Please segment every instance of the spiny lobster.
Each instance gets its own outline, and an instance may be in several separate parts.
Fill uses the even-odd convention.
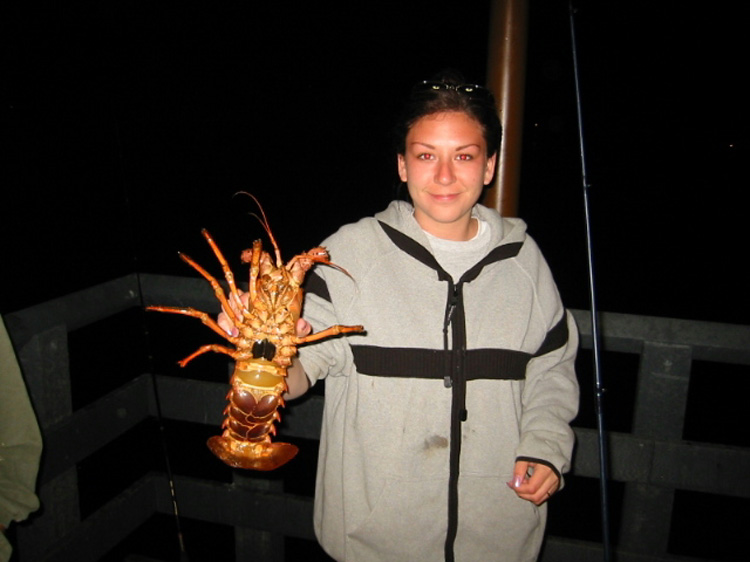
[[[252,249],[242,251],[241,262],[250,264],[248,293],[243,295],[236,286],[234,275],[221,251],[207,230],[201,230],[221,266],[228,286],[227,294],[215,278],[187,255],[179,253],[180,257],[202,275],[211,285],[224,313],[236,330],[230,335],[207,313],[188,307],[147,306],[148,310],[179,314],[195,317],[232,344],[235,348],[214,344],[203,346],[179,362],[183,368],[195,357],[208,352],[224,353],[235,359],[235,368],[231,377],[222,435],[210,437],[207,443],[210,450],[225,463],[231,467],[266,471],[273,470],[292,460],[299,450],[291,443],[271,442],[271,436],[276,434],[274,422],[281,420],[277,408],[284,406],[283,394],[288,390],[285,378],[292,359],[297,354],[297,346],[341,334],[364,331],[363,326],[335,325],[316,333],[301,337],[296,335],[296,324],[301,312],[303,293],[301,286],[307,272],[318,262],[346,271],[331,262],[325,248],[317,247],[294,257],[285,265],[263,209],[255,197],[247,194],[256,201],[262,217],[258,217],[274,248],[275,260],[263,250],[261,240],[254,241]]]

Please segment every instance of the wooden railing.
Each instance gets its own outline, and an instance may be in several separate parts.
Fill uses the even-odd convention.
[[[201,543],[217,532],[214,550],[224,548],[234,560],[297,560],[289,547],[290,539],[309,545],[306,560],[316,559],[312,524],[312,484],[323,397],[315,394],[286,408],[280,434],[311,450],[296,468],[269,475],[243,475],[217,462],[202,444],[203,436],[218,432],[225,403],[227,364],[218,373],[204,373],[202,367],[170,374],[150,361],[148,346],[160,338],[179,339],[194,326],[205,331],[200,322],[164,314],[164,332],[155,334],[151,317],[143,324],[143,305],[189,305],[215,314],[217,306],[210,289],[202,279],[135,274],[5,316],[45,440],[38,489],[43,508],[13,532],[18,562],[127,560],[139,534],[156,518],[174,530],[143,541],[170,543],[150,556],[177,560],[178,537],[190,537],[178,523],[200,522]],[[604,352],[626,361],[633,377],[631,417],[608,433],[611,473],[614,551],[617,561],[730,560],[734,554],[695,552],[682,547],[676,528],[678,495],[695,493],[728,501],[744,515],[750,498],[750,449],[747,442],[719,443],[685,440],[685,420],[691,409],[691,367],[697,362],[737,369],[746,382],[750,363],[750,327],[606,313],[601,318]],[[602,522],[578,514],[582,501],[595,504],[599,499],[577,497],[578,483],[599,478],[598,443],[595,428],[576,425],[577,445],[573,468],[559,502],[551,504],[549,534],[542,555],[543,562],[602,560],[602,546],[596,537]],[[582,336],[582,349],[591,348],[591,324],[586,312],[574,311]],[[133,331],[113,329],[123,317],[138,327]],[[573,520],[582,532],[566,532]],[[102,356],[94,370],[90,354]],[[610,394],[605,399],[613,402],[620,397]]]

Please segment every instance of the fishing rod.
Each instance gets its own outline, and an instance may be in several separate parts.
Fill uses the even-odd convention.
[[[172,507],[172,513],[174,518],[176,537],[180,562],[190,562],[186,551],[176,490],[174,474],[171,465],[161,404],[152,355],[150,349],[149,331],[145,319],[140,322],[142,333],[147,343],[148,350],[147,355],[148,367],[156,412],[156,418],[161,448]],[[118,160],[122,191],[128,219],[130,235],[129,239],[132,253],[132,261],[135,272],[141,311],[145,309],[144,295],[138,258],[138,246],[135,239],[135,219],[127,184],[125,180],[125,173],[123,163],[124,158],[119,123],[116,117],[114,123],[115,134],[118,147]]]
[[[589,191],[591,186],[588,180],[585,151],[578,60],[575,29],[575,11],[572,0],[569,1],[569,15],[578,126],[586,229],[589,286],[591,309],[591,327],[593,344],[595,407],[598,433],[602,534],[604,562],[609,562],[611,558],[610,545],[610,531],[608,489],[608,452],[607,439],[604,420],[604,404],[603,395],[605,390],[602,383],[600,352],[600,343],[601,339],[596,301],[595,279]]]

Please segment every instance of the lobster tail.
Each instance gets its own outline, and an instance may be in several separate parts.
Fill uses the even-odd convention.
[[[259,443],[237,441],[222,435],[209,438],[207,444],[210,450],[221,460],[226,464],[234,468],[250,469],[261,471],[270,471],[280,467],[294,458],[298,451],[298,447],[289,443],[267,441]]]
[[[272,443],[270,437],[276,434],[274,423],[281,419],[277,409],[284,405],[283,394],[287,389],[285,379],[286,373],[284,368],[262,357],[248,361],[238,361],[231,379],[231,389],[228,395],[229,403],[225,411],[226,417],[223,424],[224,431],[222,435],[211,437],[207,443],[210,450],[225,463],[233,467],[266,471],[275,469],[292,459],[298,453],[298,448],[294,445],[286,443]]]

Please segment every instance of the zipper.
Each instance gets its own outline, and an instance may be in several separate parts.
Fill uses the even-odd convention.
[[[461,449],[462,423],[467,417],[465,405],[466,381],[464,367],[466,344],[465,317],[463,309],[462,279],[456,286],[450,280],[448,302],[446,306],[445,345],[447,351],[447,328],[449,323],[451,328],[451,340],[450,353],[447,354],[450,359],[449,371],[445,378],[446,386],[452,386],[450,434],[448,502],[448,525],[445,546],[445,562],[454,562],[454,545],[458,528],[458,489]]]
[[[449,351],[448,328],[449,326],[453,327],[453,316],[457,307],[458,294],[457,287],[449,280],[449,296],[446,308],[443,330],[443,336],[444,350]],[[444,377],[444,384],[445,388],[451,388],[454,372],[453,362],[451,362]],[[452,343],[455,346],[455,334],[454,335]],[[452,330],[455,332],[455,328]]]

